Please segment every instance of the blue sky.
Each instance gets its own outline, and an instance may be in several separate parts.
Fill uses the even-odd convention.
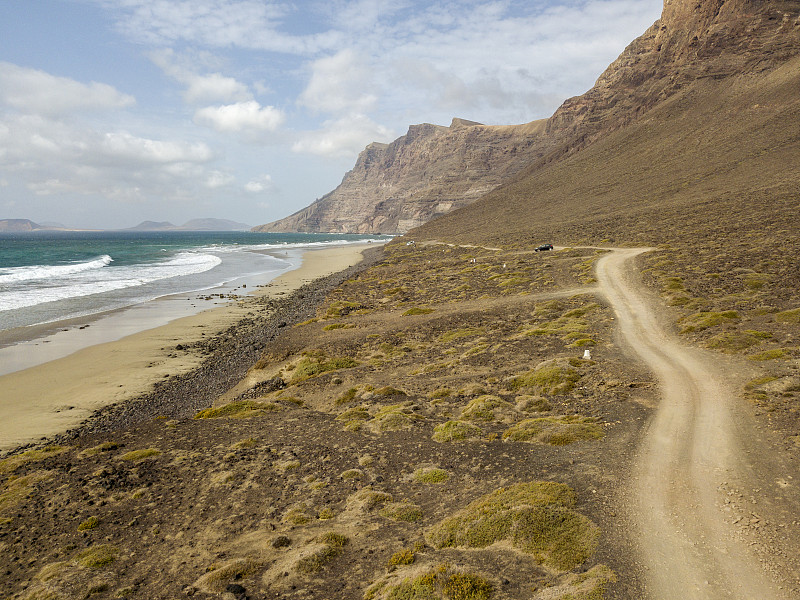
[[[199,217],[226,218],[256,225],[291,214],[336,187],[363,147],[373,141],[388,142],[405,133],[410,124],[426,122],[447,125],[454,116],[491,124],[522,123],[549,116],[566,98],[583,93],[625,47],[660,16],[660,0],[453,1],[440,3],[373,0],[276,1],[266,0],[3,0],[0,4],[0,218],[27,218],[75,227],[126,228],[146,219],[182,222]]]

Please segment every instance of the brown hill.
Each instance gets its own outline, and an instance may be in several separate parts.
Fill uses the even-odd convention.
[[[722,2],[706,0],[693,12],[694,3],[667,3],[662,19],[629,46],[586,95],[568,100],[547,122],[546,131],[560,133],[565,142],[508,183],[467,208],[435,220],[414,233],[417,237],[507,243],[550,241],[569,243],[614,240],[618,242],[691,244],[704,231],[713,229],[750,238],[754,226],[775,230],[770,241],[796,235],[800,143],[800,2]]]

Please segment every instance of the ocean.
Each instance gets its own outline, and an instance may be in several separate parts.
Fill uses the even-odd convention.
[[[18,233],[0,233],[0,332],[19,328],[88,316],[136,305],[166,296],[194,293],[235,285],[257,275],[260,283],[265,283],[284,272],[299,266],[303,252],[310,249],[369,241],[386,241],[387,237],[354,235],[316,234],[277,234],[246,232],[135,232],[131,231],[77,232],[46,231]]]

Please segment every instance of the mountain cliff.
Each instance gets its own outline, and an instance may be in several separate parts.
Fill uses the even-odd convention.
[[[641,36],[632,42],[598,79],[594,87],[581,96],[568,99],[549,119],[516,126],[489,127],[456,119],[449,128],[426,124],[411,127],[406,135],[389,144],[371,144],[361,153],[353,170],[346,174],[340,186],[308,207],[288,217],[256,228],[261,231],[314,231],[403,233],[432,219],[472,203],[501,186],[526,178],[551,164],[566,159],[612,133],[647,119],[651,112],[680,96],[693,103],[690,90],[739,77],[754,77],[779,67],[796,56],[800,47],[800,2],[749,0],[666,0],[661,18]]]
[[[353,233],[402,233],[427,221],[431,218],[468,204],[492,189],[545,153],[548,139],[544,134],[544,120],[516,126],[489,126],[461,119],[454,119],[449,127],[425,124],[411,126],[406,134],[389,144],[373,143],[361,152],[354,167],[336,189],[304,209],[286,218],[254,228],[258,231],[348,232]]]

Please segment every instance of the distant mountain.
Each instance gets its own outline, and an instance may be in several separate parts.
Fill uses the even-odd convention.
[[[4,219],[0,221],[0,232],[21,232],[48,229],[28,219]]]
[[[129,230],[150,231],[173,230],[177,228],[175,225],[167,221],[162,222],[158,222],[152,221],[147,220],[142,222],[135,226],[127,229]]]
[[[245,231],[250,230],[251,226],[246,224],[224,219],[203,218],[199,219],[193,219],[180,226],[175,225],[167,221],[162,222],[150,221],[144,221],[134,227],[127,229],[138,231]]]

